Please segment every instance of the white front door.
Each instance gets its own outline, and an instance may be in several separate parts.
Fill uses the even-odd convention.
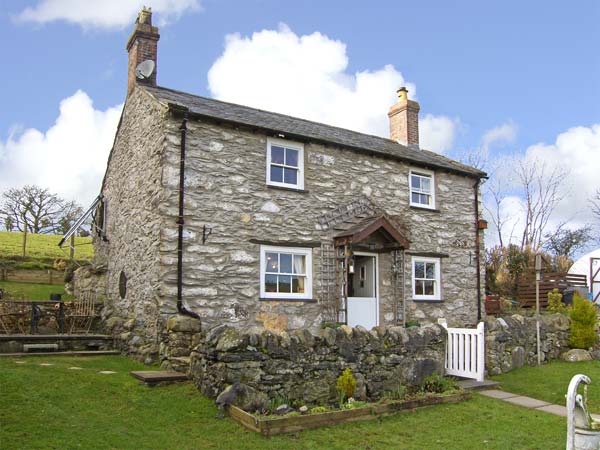
[[[379,311],[377,287],[377,280],[378,276],[377,269],[377,255],[373,254],[356,252],[354,255],[354,264],[352,269],[349,269],[348,278],[348,325],[354,327],[359,325],[364,327],[369,330],[378,325],[379,320]]]

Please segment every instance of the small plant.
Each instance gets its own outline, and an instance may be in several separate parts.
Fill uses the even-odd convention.
[[[547,294],[548,299],[548,303],[547,310],[550,312],[563,314],[567,313],[567,309],[562,300],[563,294],[556,288],[555,288]]]
[[[311,408],[310,411],[311,414],[315,414],[327,412],[329,411],[329,408],[328,408],[324,406],[318,406]]]
[[[338,377],[336,385],[336,389],[339,395],[340,403],[340,408],[341,408],[346,399],[352,398],[356,390],[356,378],[352,374],[350,368],[346,368],[340,377]]]
[[[406,321],[405,326],[406,328],[415,327],[420,327],[420,323],[418,320],[414,319],[411,319]]]
[[[274,398],[270,399],[269,406],[269,410],[271,413],[275,412],[278,407],[284,405],[290,405],[289,400],[284,396],[280,395],[276,395]]]
[[[444,377],[436,373],[427,377],[420,386],[419,391],[421,393],[443,393],[448,391],[452,391],[457,389],[456,381],[452,378]]]
[[[395,389],[387,391],[384,393],[383,397],[387,399],[396,401],[398,400],[402,400],[406,397],[407,393],[407,387],[399,383]]]
[[[597,340],[597,336],[595,331],[595,327],[598,313],[597,308],[592,302],[585,299],[575,293],[573,300],[573,305],[569,310],[569,315],[571,319],[571,326],[569,340],[569,346],[572,348],[587,349],[594,346]]]

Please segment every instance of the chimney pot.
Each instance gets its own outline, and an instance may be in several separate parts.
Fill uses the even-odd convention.
[[[390,108],[388,115],[390,122],[390,138],[404,145],[414,148],[419,148],[418,116],[420,108],[419,104],[415,101],[408,99],[408,91],[405,87],[401,87],[397,90],[398,102]]]

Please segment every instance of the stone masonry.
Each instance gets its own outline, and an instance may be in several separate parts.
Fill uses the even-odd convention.
[[[378,328],[368,331],[362,327],[352,328],[344,326],[337,329],[327,328],[314,335],[306,330],[297,330],[289,334],[285,332],[278,335],[265,330],[259,334],[243,333],[234,328],[226,326],[218,327],[209,332],[192,353],[190,375],[204,395],[214,398],[229,385],[237,381],[248,385],[264,393],[270,398],[283,395],[291,401],[297,400],[312,405],[321,405],[336,402],[338,398],[335,388],[337,378],[345,368],[350,368],[357,381],[356,399],[376,400],[386,393],[397,391],[400,385],[418,385],[426,377],[434,373],[442,373],[446,338],[445,330],[436,324],[423,327],[404,328],[400,327]]]
[[[313,142],[304,142],[305,190],[293,191],[274,188],[265,184],[265,155],[268,135],[260,132],[213,122],[208,119],[193,118],[188,123],[185,183],[185,223],[183,241],[183,300],[189,309],[200,315],[203,329],[225,324],[255,333],[265,329],[278,333],[301,329],[317,332],[325,319],[319,296],[320,242],[331,242],[331,235],[318,227],[318,218],[334,208],[362,196],[402,224],[411,243],[404,265],[407,320],[417,320],[424,324],[445,317],[451,327],[477,323],[477,315],[473,179],[441,170],[435,171],[436,211],[409,207],[409,164],[399,160]],[[177,313],[177,228],[181,117],[173,115],[167,105],[158,101],[143,86],[137,86],[127,99],[102,189],[106,205],[106,240],[95,237],[96,265],[105,265],[106,306],[104,316],[110,318],[111,332],[123,341],[128,352],[148,361],[157,359],[168,319]],[[256,240],[304,243],[313,249],[313,302],[259,300],[259,245]],[[412,301],[411,254],[441,254],[441,302]],[[391,296],[391,254],[382,252],[379,256],[379,325],[396,326]],[[127,278],[127,287],[124,299],[118,294],[121,272]],[[206,242],[202,242],[204,225],[212,230]]]

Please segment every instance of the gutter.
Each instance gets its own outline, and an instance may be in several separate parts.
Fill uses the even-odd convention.
[[[185,315],[198,319],[201,317],[194,312],[189,310],[184,306],[183,301],[183,239],[184,221],[185,171],[186,141],[187,133],[188,109],[180,110],[184,116],[180,129],[181,133],[180,146],[179,200],[178,211],[178,216],[176,221],[178,228],[177,259],[177,309],[179,313]]]

